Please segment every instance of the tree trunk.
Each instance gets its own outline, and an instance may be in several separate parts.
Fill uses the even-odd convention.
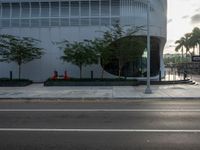
[[[193,57],[195,54],[195,45],[193,48]]]
[[[18,68],[18,78],[20,81],[21,77],[21,65],[19,63]]]
[[[104,76],[104,68],[102,68],[101,77],[103,80]]]
[[[183,47],[181,51],[182,53],[182,64],[183,62]]]
[[[118,71],[118,77],[120,80],[121,74],[121,64],[119,60],[118,64],[118,68],[119,66]]]
[[[82,79],[82,65],[79,66],[80,74],[80,79]]]

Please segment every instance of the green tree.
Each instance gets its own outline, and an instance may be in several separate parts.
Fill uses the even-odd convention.
[[[175,45],[176,43],[177,45],[175,49],[176,53],[177,52],[181,49],[182,57],[182,61],[184,56],[183,55],[184,51],[183,53],[185,47],[186,52],[186,57],[187,55],[187,53],[191,51],[189,51],[190,49],[190,41],[189,40],[191,36],[191,34],[187,33],[189,34],[185,34],[185,36],[180,38],[179,40],[175,41]]]
[[[117,59],[118,63],[118,73],[119,79],[121,76],[121,72],[124,65],[128,62],[133,61],[133,59],[142,55],[146,46],[145,41],[134,35],[139,31],[143,29],[143,27],[142,26],[134,28],[130,28],[126,29],[123,27],[118,23],[117,23],[111,27],[108,31],[104,32],[103,37],[105,43],[107,43],[107,47],[105,50],[109,51],[110,57],[113,58]],[[108,54],[107,52],[106,55]]]
[[[27,37],[22,37],[22,38],[11,35],[0,35],[0,49],[1,61],[8,62],[13,62],[17,63],[18,67],[19,74],[18,78],[21,79],[21,65],[29,62],[35,59],[40,59],[41,57],[44,53],[42,48],[37,47],[37,46],[39,43],[39,41],[33,38]]]
[[[196,46],[198,45],[199,49],[199,56],[200,54],[200,28],[196,27],[195,27],[192,32],[192,37],[191,38],[193,42],[193,45]]]
[[[83,42],[75,42],[71,43],[67,41],[65,41],[61,42],[62,46],[59,48],[63,49],[64,55],[60,58],[64,61],[69,62],[73,64],[78,66],[80,71],[80,78],[82,78],[82,70],[83,66],[94,64],[97,64],[98,62],[98,58],[97,54],[91,47],[90,42],[85,41]]]
[[[101,60],[101,64],[103,69],[102,70],[101,74],[101,78],[104,78],[104,69],[105,65],[107,65],[112,59],[112,53],[111,48],[110,50],[108,46],[109,46],[108,40],[107,42],[104,38],[104,40],[96,39],[95,39],[91,41],[92,49],[96,51],[97,54]]]
[[[114,55],[115,59],[116,57],[118,61],[118,73],[119,79],[121,76],[121,71],[123,67],[126,63],[131,62],[136,58],[141,57],[143,53],[146,46],[145,43],[141,37],[141,39],[138,37],[131,36],[127,37],[124,37],[115,41],[116,42],[111,43],[111,45],[109,46]]]

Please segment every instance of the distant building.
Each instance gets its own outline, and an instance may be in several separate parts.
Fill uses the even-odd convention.
[[[107,30],[106,26],[114,25],[118,20],[121,25],[136,26],[146,26],[147,0],[0,0],[0,33],[10,34],[20,36],[26,36],[35,38],[41,40],[41,45],[46,51],[44,56],[40,60],[36,60],[22,66],[22,77],[31,79],[37,82],[43,81],[52,75],[53,71],[57,70],[59,74],[63,74],[66,69],[68,72],[69,76],[78,77],[79,75],[79,71],[77,67],[73,65],[60,60],[60,56],[62,56],[62,51],[57,48],[58,47],[52,43],[55,42],[64,40],[75,41],[81,41],[85,39],[92,39],[102,35],[102,32],[97,32]],[[150,0],[151,4],[150,35],[151,33],[151,75],[155,77],[158,75],[160,70],[163,70],[164,66],[163,61],[163,49],[166,42],[167,9],[167,0]],[[137,58],[139,59],[129,63],[123,67],[122,74],[124,76],[138,78],[144,78],[146,70],[146,58]],[[117,66],[115,61],[104,68],[99,64],[86,67],[83,70],[83,77],[90,77],[90,71],[94,71],[94,77],[100,77],[101,70],[105,69],[107,77],[115,77],[117,74]],[[12,63],[9,64],[5,63],[0,63],[0,77],[8,77],[9,71],[13,71],[13,75],[17,77],[17,65]],[[136,35],[138,36],[146,38],[146,31],[141,31]]]

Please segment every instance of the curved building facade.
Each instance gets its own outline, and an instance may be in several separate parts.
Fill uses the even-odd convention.
[[[62,51],[58,49],[56,45],[52,43],[65,40],[72,41],[82,41],[85,39],[93,39],[102,36],[102,32],[97,32],[107,30],[107,26],[111,26],[117,22],[118,22],[123,26],[129,26],[133,27],[142,26],[146,26],[147,22],[147,0],[0,0],[0,34],[9,34],[24,37],[31,37],[41,40],[41,45],[39,46],[45,49],[45,55],[39,60],[35,60],[26,64],[22,65],[22,77],[32,79],[33,81],[40,82],[45,80],[52,75],[53,71],[56,69],[61,76],[66,69],[70,77],[79,77],[79,68],[69,63],[63,62],[59,59],[62,55]],[[167,10],[167,0],[150,0],[151,5],[150,18],[151,52],[151,76],[155,78],[158,76],[160,70],[163,71],[163,50],[166,40]],[[133,61],[123,67],[122,75],[124,76],[138,78],[145,78],[146,61],[144,53],[143,57]],[[105,69],[107,77],[116,77],[116,70],[117,68],[115,60],[113,62],[102,68],[101,64],[88,66],[83,69],[83,77],[90,77],[90,72],[94,71],[94,77],[100,77],[102,69]],[[13,71],[13,76],[17,77],[18,72],[17,65],[13,63],[8,64],[6,63],[0,63],[0,77],[8,77],[10,71]],[[147,32],[144,30],[137,32],[137,36],[145,40]]]

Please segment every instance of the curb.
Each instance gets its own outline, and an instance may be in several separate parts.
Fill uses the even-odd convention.
[[[10,98],[6,97],[4,98],[0,98],[0,102],[21,102],[19,101],[28,102],[76,102],[94,101],[94,102],[101,101],[129,101],[146,100],[162,100],[166,101],[175,100],[200,100],[200,97],[136,97],[130,98],[125,97],[115,98],[110,98],[106,97],[104,98],[94,97],[90,98],[92,97],[73,98],[50,98],[46,97],[40,98],[27,98],[23,97],[15,98]]]

